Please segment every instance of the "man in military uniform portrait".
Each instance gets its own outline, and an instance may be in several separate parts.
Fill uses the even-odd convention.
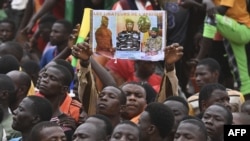
[[[133,30],[134,26],[134,21],[130,19],[126,19],[126,30],[119,33],[118,32],[117,43],[117,50],[126,51],[139,51],[140,49],[140,33],[137,31]]]
[[[157,55],[158,53],[158,51],[160,51],[162,47],[162,37],[158,35],[159,29],[157,27],[153,27],[150,32],[150,36],[147,40],[145,44],[145,46],[142,50],[147,54],[145,55],[152,56]]]
[[[101,24],[99,28],[97,29],[95,33],[95,37],[97,44],[96,48],[96,52],[101,51],[115,52],[114,51],[114,49],[112,43],[112,33],[110,29],[108,29],[108,26],[109,20],[107,16],[102,16]]]

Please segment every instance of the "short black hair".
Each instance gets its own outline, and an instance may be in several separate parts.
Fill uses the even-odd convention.
[[[73,68],[71,64],[67,61],[63,59],[57,59],[53,60],[55,63],[63,66],[67,68],[71,74],[73,78],[75,74],[75,73]]]
[[[54,23],[59,23],[63,25],[65,27],[65,31],[67,34],[71,34],[71,33],[73,29],[72,23],[67,20],[63,19],[60,19],[58,20]]]
[[[226,116],[226,120],[227,120],[225,124],[227,125],[231,125],[233,122],[233,116],[231,111],[224,105],[220,103],[215,103],[211,105],[208,107],[214,106],[216,106],[220,107],[225,110],[227,115]]]
[[[14,56],[20,63],[23,56],[23,49],[20,43],[13,41],[8,41],[3,43],[2,42],[1,47],[4,46],[4,48],[2,48],[1,53],[2,54],[10,54]]]
[[[41,137],[40,132],[45,128],[55,127],[59,127],[62,128],[55,122],[45,121],[43,121],[39,123],[34,126],[31,131],[30,135],[30,139],[33,141],[41,141]]]
[[[63,75],[63,82],[62,83],[67,86],[71,86],[70,85],[73,79],[73,77],[67,68],[61,65],[55,65],[51,66],[48,68],[52,67],[55,68],[60,71]]]
[[[207,139],[208,135],[205,124],[204,123],[200,118],[192,116],[187,116],[185,117],[181,120],[179,125],[182,123],[189,123],[194,125],[198,127],[199,127],[200,130],[198,131],[203,134],[205,138],[206,137]]]
[[[139,136],[139,141],[141,141],[142,136],[141,133],[140,128],[137,126],[138,125],[133,122],[129,120],[124,120],[122,121],[116,125],[116,127],[114,127],[114,131],[113,131],[114,133],[115,129],[118,125],[126,124],[129,125],[133,127],[138,131],[139,135],[138,138]]]
[[[11,78],[5,74],[0,74],[0,90],[7,90],[9,95],[9,102],[11,102],[16,99],[15,90],[15,85]]]
[[[250,100],[248,100],[244,101],[241,105],[241,111],[244,110],[245,110],[245,106],[250,105]]]
[[[39,20],[39,24],[48,24],[46,23],[52,24],[57,21],[56,17],[55,16],[51,14],[48,14],[46,15],[40,18],[42,19]]]
[[[0,20],[0,24],[3,23],[9,23],[11,26],[11,28],[14,33],[14,36],[16,31],[16,26],[14,21],[7,18]]]
[[[201,60],[200,60],[198,64],[197,65],[197,66],[202,65],[208,66],[209,70],[212,72],[218,71],[219,73],[221,70],[221,69],[220,65],[217,60],[216,60],[212,58],[205,58]]]
[[[33,83],[34,83],[35,86],[38,78],[38,77],[40,69],[40,68],[39,64],[35,61],[31,60],[28,60],[21,63],[21,65],[22,71],[26,72],[31,78]]]
[[[29,74],[38,74],[40,70],[40,68],[39,64],[35,61],[31,60],[28,60],[21,63],[22,70]]]
[[[164,103],[153,102],[149,104],[148,104],[145,110],[149,114],[151,123],[155,125],[159,132],[159,135],[163,138],[165,138],[171,131],[174,124],[175,118],[174,120],[174,115],[171,109],[163,104]]]
[[[5,55],[1,57],[0,58],[0,67],[1,65],[0,69],[0,73],[2,74],[5,74],[13,70],[19,70],[20,68],[19,61],[12,55],[6,54],[8,55]]]
[[[96,115],[92,115],[87,118],[93,117],[101,120],[105,123],[106,128],[105,126],[105,129],[107,135],[111,135],[113,131],[113,127],[111,122],[109,118],[101,114],[94,114]]]
[[[52,106],[51,102],[46,99],[46,98],[39,96],[33,95],[28,96],[26,97],[29,98],[32,102],[33,100],[32,106],[31,108],[33,109],[32,113],[36,114],[40,117],[40,121],[50,121],[50,120],[52,117],[53,112],[52,110]]]
[[[126,95],[122,89],[116,86],[105,86],[103,89],[107,87],[113,87],[119,90],[121,92],[117,95],[119,96],[120,104],[122,105],[126,105],[126,101],[127,101]]]
[[[183,97],[177,96],[169,96],[165,101],[165,102],[170,100],[177,101],[183,104],[187,109],[189,112],[189,107],[188,103]]]
[[[211,96],[213,91],[219,89],[217,90],[221,90],[226,91],[226,88],[222,85],[218,83],[208,83],[210,84],[205,84],[201,89],[199,93],[199,97],[198,102],[200,111],[202,111],[202,107],[201,104],[202,106],[202,101],[204,101],[208,100]]]

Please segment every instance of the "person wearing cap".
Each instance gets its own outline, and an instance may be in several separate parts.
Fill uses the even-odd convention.
[[[101,23],[100,27],[96,30],[95,35],[97,45],[96,47],[96,51],[107,51],[112,52],[114,51],[112,43],[112,33],[110,29],[108,29],[109,19],[107,16],[102,16]]]
[[[123,31],[119,33],[118,34],[116,48],[117,46],[117,50],[126,51],[138,51],[140,48],[140,34],[139,32],[134,30],[134,21],[131,19],[127,18],[125,21],[126,25],[126,30]]]
[[[159,29],[157,27],[153,27],[150,32],[150,36],[147,40],[145,44],[145,47],[141,50],[146,53],[146,55],[152,56],[157,55],[159,50],[161,50],[162,46],[162,37],[158,35]]]

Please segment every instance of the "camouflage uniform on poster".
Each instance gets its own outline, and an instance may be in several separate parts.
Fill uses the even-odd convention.
[[[143,52],[144,52],[148,55],[154,56],[152,55],[157,55],[159,50],[161,50],[162,44],[162,37],[158,35],[158,31],[159,31],[157,27],[153,27],[150,34],[150,37],[148,38],[144,48],[143,47]]]

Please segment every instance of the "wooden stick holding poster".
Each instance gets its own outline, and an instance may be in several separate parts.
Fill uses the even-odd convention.
[[[122,11],[102,10],[92,10],[91,15],[91,24],[90,41],[93,47],[93,52],[97,54],[105,56],[111,58],[128,59],[137,60],[145,60],[158,61],[164,59],[164,50],[166,39],[166,29],[165,22],[166,24],[165,15],[165,11],[161,10],[157,11],[144,11],[126,10]]]

